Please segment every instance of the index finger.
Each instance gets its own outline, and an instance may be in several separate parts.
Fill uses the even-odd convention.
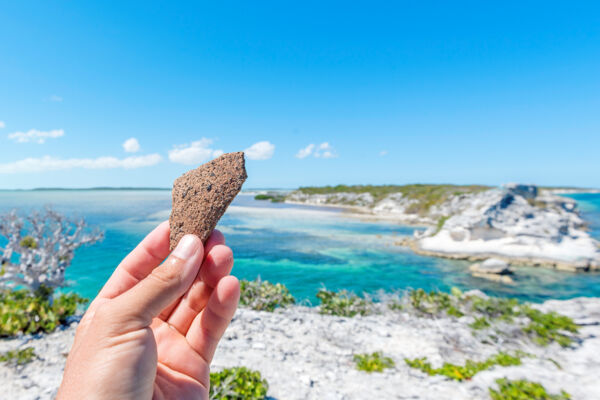
[[[164,221],[145,237],[135,249],[125,257],[113,273],[97,296],[99,298],[113,298],[125,292],[134,286],[152,272],[169,254],[169,245],[170,241],[169,236],[170,230],[168,221]]]

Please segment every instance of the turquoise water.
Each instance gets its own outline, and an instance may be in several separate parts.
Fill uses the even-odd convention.
[[[452,285],[464,289],[478,288],[491,294],[515,296],[525,300],[540,301],[550,298],[567,298],[579,296],[600,296],[600,274],[575,274],[537,268],[520,267],[516,285],[508,286],[473,278],[466,272],[469,263],[415,255],[408,250],[394,244],[402,236],[412,234],[414,228],[383,222],[363,222],[347,216],[342,212],[308,207],[255,201],[251,195],[240,194],[219,224],[235,254],[234,274],[241,278],[253,279],[260,275],[264,279],[286,284],[298,299],[315,302],[314,295],[319,288],[325,286],[330,289],[348,289],[358,293],[415,288],[448,290]],[[166,191],[0,191],[0,214],[15,208],[25,211],[50,205],[60,212],[85,218],[89,224],[98,226],[106,233],[104,241],[93,246],[80,249],[67,273],[72,289],[87,297],[93,297],[118,263],[155,225],[168,217],[170,205],[170,192]],[[600,195],[574,195],[580,204],[583,214],[591,223],[590,228],[593,235],[600,238]]]

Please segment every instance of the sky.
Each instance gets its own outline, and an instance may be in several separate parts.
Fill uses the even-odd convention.
[[[0,1],[0,188],[125,186],[169,187],[178,175],[225,152],[246,150],[248,178],[244,188],[293,188],[297,186],[339,184],[470,183],[497,185],[508,182],[600,187],[600,4],[596,2],[482,2],[376,1],[230,2],[134,2]]]

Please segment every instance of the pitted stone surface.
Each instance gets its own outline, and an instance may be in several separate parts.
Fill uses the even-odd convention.
[[[243,151],[225,154],[193,170],[187,172],[175,180],[172,192],[172,209],[170,217],[170,249],[174,249],[181,238],[186,234],[195,234],[204,242],[206,241],[229,205],[241,189],[243,184],[247,177]]]

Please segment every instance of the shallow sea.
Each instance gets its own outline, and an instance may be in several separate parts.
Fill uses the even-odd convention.
[[[358,293],[373,293],[380,289],[388,291],[416,288],[448,290],[453,286],[463,289],[479,288],[489,294],[519,297],[524,300],[541,301],[550,298],[569,298],[579,296],[600,296],[600,274],[577,274],[532,267],[519,267],[515,285],[508,286],[471,277],[467,272],[468,263],[416,255],[404,248],[394,244],[401,236],[412,235],[414,228],[387,222],[364,222],[348,216],[343,211],[255,201],[251,194],[240,194],[220,222],[219,228],[226,236],[228,245],[233,249],[235,257],[234,274],[240,278],[253,279],[260,275],[262,279],[286,284],[298,299],[316,303],[315,294],[319,288],[348,289]],[[67,273],[72,289],[87,297],[93,297],[122,258],[157,224],[168,217],[170,205],[170,191],[98,190],[72,191],[0,191],[0,214],[16,208],[24,213],[48,205],[63,213],[83,217],[91,225],[100,227],[105,233],[105,239],[100,244],[80,249]],[[584,217],[589,221],[591,234],[600,239],[600,194],[579,194],[570,196],[577,200]]]

